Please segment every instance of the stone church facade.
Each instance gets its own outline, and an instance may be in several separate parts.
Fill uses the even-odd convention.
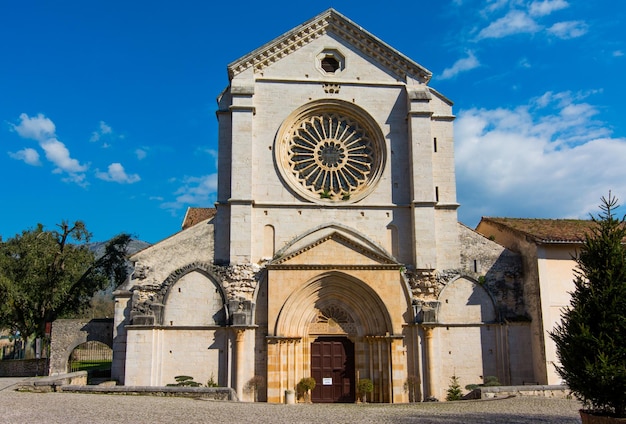
[[[493,375],[504,385],[543,381],[534,374],[530,350],[531,328],[525,307],[521,257],[457,222],[452,102],[429,85],[431,73],[331,8],[227,66],[230,85],[218,97],[219,144],[217,208],[189,210],[182,231],[132,256],[135,267],[132,277],[116,291],[113,377],[126,386],[159,386],[174,382],[174,376],[187,375],[204,384],[209,380],[235,389],[240,399],[253,400],[254,382],[264,381],[257,394],[260,401],[282,403],[303,377],[315,377],[314,402],[355,402],[357,380],[367,378],[375,383],[370,402],[402,403],[432,396],[443,400],[453,374],[463,386]]]

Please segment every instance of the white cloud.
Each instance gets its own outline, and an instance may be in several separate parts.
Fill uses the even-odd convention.
[[[55,124],[49,119],[42,114],[39,114],[35,117],[30,117],[25,113],[20,114],[20,122],[18,125],[12,124],[11,127],[15,131],[22,137],[32,139],[41,142],[46,140],[55,136]]]
[[[34,166],[42,166],[39,157],[39,153],[35,150],[31,148],[26,148],[15,153],[11,152],[8,153],[11,158],[25,162],[27,164]]]
[[[139,148],[135,150],[135,154],[138,160],[142,160],[147,156],[147,152],[145,149]]]
[[[461,220],[470,226],[475,225],[481,215],[540,217],[587,217],[589,212],[595,212],[599,199],[610,190],[617,195],[626,196],[626,170],[616,158],[626,157],[626,138],[611,138],[609,129],[595,119],[597,111],[593,106],[577,100],[578,96],[570,93],[549,93],[529,104],[512,109],[472,109],[459,112],[455,127],[457,174]]]
[[[112,128],[103,121],[100,121],[99,125],[100,127],[100,132],[103,134],[108,134],[112,133]]]
[[[478,39],[497,38],[502,38],[510,35],[526,33],[535,33],[541,30],[541,26],[526,13],[519,10],[511,10],[503,17],[495,21],[480,31],[477,37]]]
[[[464,58],[457,60],[450,68],[446,68],[438,78],[439,79],[449,79],[454,77],[460,73],[466,71],[479,67],[480,63],[472,51],[468,51],[468,56]]]
[[[56,129],[55,124],[48,118],[39,113],[36,117],[30,117],[23,112],[20,116],[20,123],[16,125],[12,124],[12,129],[22,137],[36,140],[45,153],[46,159],[57,167],[52,172],[59,174],[66,173],[67,175],[63,177],[64,181],[77,183],[80,185],[85,185],[85,177],[84,172],[88,169],[88,165],[82,164],[77,160],[71,157],[70,153],[65,144],[58,140],[55,133]],[[31,151],[28,156],[32,159],[33,155]]]
[[[483,10],[483,14],[492,13],[497,10],[501,9],[509,5],[509,0],[487,0],[486,5],[486,6]]]
[[[217,174],[211,174],[199,177],[186,177],[183,182],[183,185],[175,192],[176,200],[172,202],[168,202],[161,205],[162,209],[167,209],[173,212],[189,206],[194,206],[201,207],[212,206],[215,200],[215,196],[217,189]]]
[[[99,121],[99,129],[93,132],[89,140],[91,142],[95,142],[100,141],[103,137],[103,136],[112,134],[113,132],[112,128],[107,124],[103,121]],[[110,146],[111,145],[105,142],[103,145],[105,148]]]
[[[617,51],[613,51],[612,54],[613,57],[620,57],[624,56],[624,52],[620,50],[615,50]]]
[[[550,14],[555,11],[563,9],[569,7],[569,3],[564,0],[544,0],[542,1],[534,1],[530,4],[529,9],[530,15],[535,16],[545,16]]]
[[[119,163],[113,163],[109,165],[107,172],[97,172],[96,175],[97,178],[107,181],[116,182],[122,184],[126,183],[131,184],[140,181],[141,179],[138,174],[130,174],[130,175],[126,173],[123,166]]]
[[[586,23],[582,21],[566,21],[553,24],[549,29],[548,27],[548,32],[557,37],[563,39],[568,39],[577,38],[587,33],[588,27]]]

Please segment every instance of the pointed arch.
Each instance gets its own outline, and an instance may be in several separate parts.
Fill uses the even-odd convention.
[[[464,276],[460,276],[447,284],[442,290],[439,296],[440,307],[438,315],[438,321],[443,324],[463,323],[468,324],[493,323],[497,321],[497,314],[496,303],[491,294],[491,293],[471,278]]]
[[[195,262],[178,269],[170,274],[165,280],[161,287],[164,309],[161,315],[160,324],[165,325],[201,326],[224,325],[228,322],[228,310],[226,306],[226,294],[217,277],[211,264]]]

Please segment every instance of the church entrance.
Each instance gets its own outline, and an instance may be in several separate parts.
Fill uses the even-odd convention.
[[[311,376],[316,380],[316,385],[311,394],[311,398],[314,403],[334,403],[343,402],[347,403],[355,401],[355,376],[354,353],[354,344],[346,337],[319,337],[311,343]]]

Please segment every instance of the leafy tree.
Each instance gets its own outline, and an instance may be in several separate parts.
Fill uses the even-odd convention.
[[[93,253],[86,246],[91,236],[83,222],[77,221],[71,225],[64,221],[57,226],[58,230],[48,231],[39,223],[35,229],[27,230],[4,242],[0,241],[0,294],[2,298],[0,305],[0,325],[19,332],[25,340],[31,336],[40,337],[44,335],[46,322],[52,322],[58,317],[74,313],[88,305],[94,293],[108,285],[113,281],[120,283],[126,278],[127,272],[125,264],[126,249],[131,237],[126,234],[118,235],[107,244],[104,255],[96,260]]]
[[[597,217],[592,217],[594,225],[585,239],[576,260],[575,290],[572,294],[571,304],[563,313],[561,322],[550,334],[556,344],[560,364],[556,369],[576,397],[595,410],[626,418],[626,249],[624,242],[626,235],[626,218],[618,219],[613,212],[618,208],[617,199],[609,194],[608,198],[602,197],[601,212]]]

